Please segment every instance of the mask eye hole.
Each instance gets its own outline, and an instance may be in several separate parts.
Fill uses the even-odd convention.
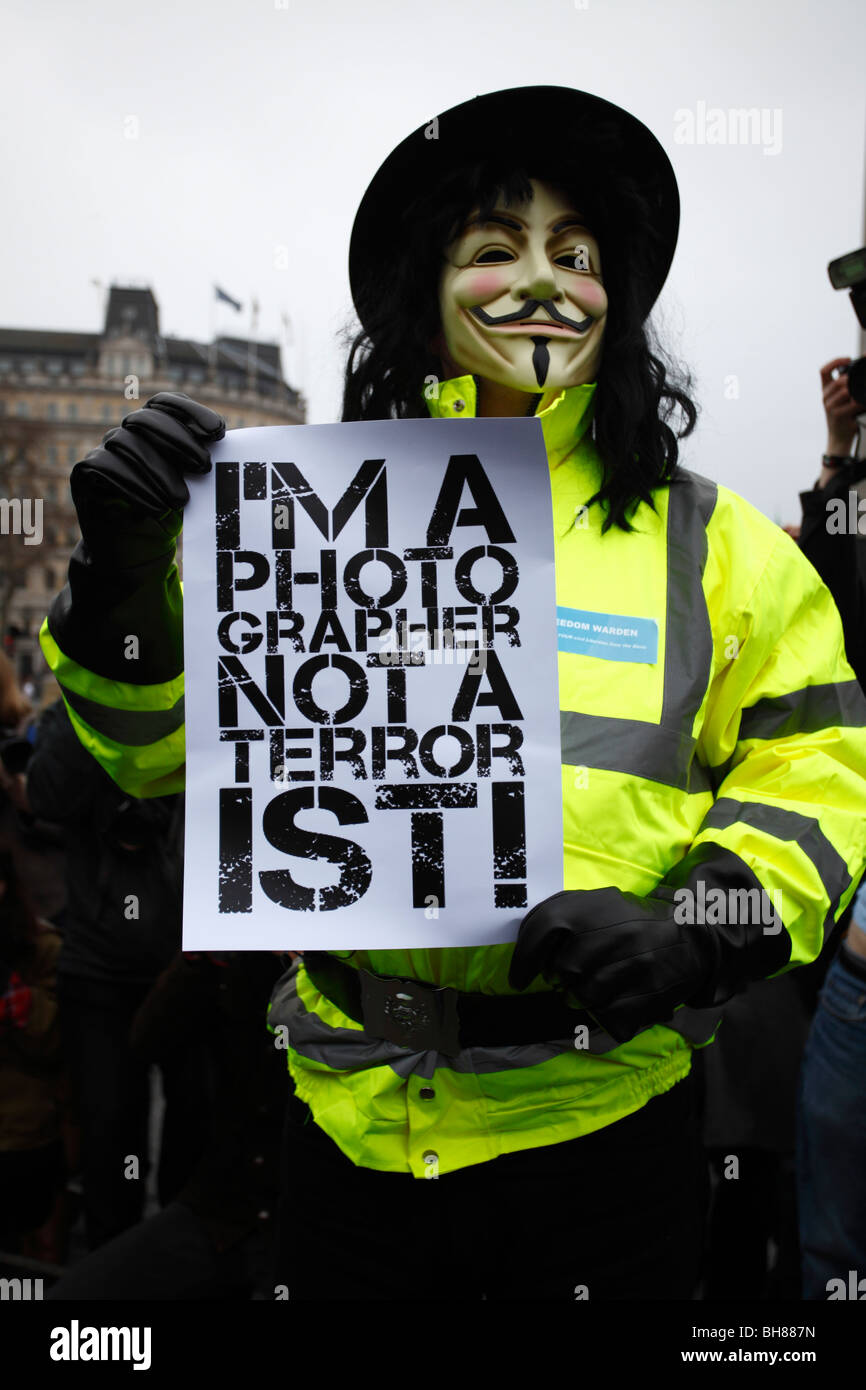
[[[579,244],[569,251],[554,258],[556,264],[568,269],[591,273],[592,269],[589,248],[584,244]]]
[[[479,253],[475,258],[475,264],[487,264],[504,263],[512,261],[515,259],[513,254],[503,248],[489,248]]]

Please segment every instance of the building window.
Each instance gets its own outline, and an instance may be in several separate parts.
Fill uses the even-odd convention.
[[[54,375],[58,375],[62,373],[63,369],[63,364],[60,360],[52,359],[45,364],[47,373]]]
[[[56,445],[49,445],[47,451],[47,457],[49,464],[53,464],[56,465],[58,461],[58,451]]]
[[[16,412],[19,417],[25,417],[29,415],[29,404],[25,401],[20,401],[17,403]]]
[[[86,368],[86,363],[79,361],[73,361],[70,368],[71,374],[78,376],[84,375]]]
[[[56,582],[55,571],[50,567],[46,567],[44,571],[44,581],[46,589],[53,591],[56,586]]]
[[[56,402],[49,402],[46,407],[46,415],[48,419],[54,419],[58,418],[58,408]]]
[[[78,418],[78,408],[76,403],[70,402],[67,406],[67,419],[74,420]]]
[[[67,447],[67,462],[74,463],[78,461],[78,447],[74,444],[69,444]]]
[[[109,422],[115,418],[115,409],[110,405],[107,404],[102,406],[102,420],[105,422]]]

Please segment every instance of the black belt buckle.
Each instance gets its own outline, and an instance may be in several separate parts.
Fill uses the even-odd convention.
[[[460,1051],[457,991],[447,987],[440,988],[416,981],[379,977],[361,968],[359,972],[364,1029],[370,1034],[413,1051],[436,1051],[454,1057]]]

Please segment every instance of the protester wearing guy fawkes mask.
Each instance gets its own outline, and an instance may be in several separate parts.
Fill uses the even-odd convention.
[[[838,614],[791,540],[732,492],[678,466],[677,412],[690,432],[696,407],[650,340],[645,323],[671,265],[680,213],[675,177],[660,144],[634,116],[594,96],[564,88],[520,88],[467,101],[407,137],[376,173],[356,216],[350,251],[351,289],[362,326],[347,362],[343,420],[536,414],[550,461],[558,606],[578,612],[640,619],[657,636],[649,659],[623,661],[572,649],[559,652],[566,890],[529,911],[514,945],[441,950],[404,950],[305,954],[275,990],[268,1023],[288,1025],[290,1071],[297,1091],[288,1110],[279,1281],[297,1299],[688,1298],[698,1273],[704,1205],[703,1170],[689,1077],[693,1048],[711,1040],[724,1002],[749,979],[766,977],[818,954],[824,927],[847,903],[866,856],[866,709],[841,650]],[[53,670],[88,682],[88,744],[100,758],[99,723],[113,725],[114,680],[126,680],[92,574],[122,574],[129,613],[160,637],[128,711],[176,711],[181,670],[180,605],[173,546],[187,494],[182,472],[208,469],[207,445],[224,432],[220,417],[188,398],[163,392],[130,417],[72,474],[83,539],[42,637]],[[445,996],[460,1019],[457,1046],[442,1028],[436,1047],[384,1040],[364,1014],[359,969],[400,982],[435,1017]],[[119,781],[139,795],[182,786],[181,717],[139,757],[133,730],[103,755]],[[733,921],[717,906],[735,892],[779,905],[769,931],[764,914]]]
[[[445,253],[446,265],[441,277],[439,294],[442,328],[438,343],[442,361],[454,373],[469,371],[480,381],[482,405],[495,402],[499,414],[509,399],[524,412],[537,391],[544,389],[552,400],[566,387],[595,380],[600,360],[607,305],[597,241],[585,225],[583,216],[554,188],[531,179],[532,198],[522,208],[524,216],[518,219],[511,208],[492,213],[485,219],[469,219]],[[533,291],[526,298],[523,286]]]

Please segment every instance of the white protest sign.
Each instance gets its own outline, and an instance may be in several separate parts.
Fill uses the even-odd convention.
[[[186,834],[183,949],[375,949],[482,945],[513,940],[527,908],[563,887],[562,818],[553,532],[548,468],[539,421],[528,418],[396,421],[238,430],[212,448],[212,473],[189,481],[183,547],[186,692]]]

